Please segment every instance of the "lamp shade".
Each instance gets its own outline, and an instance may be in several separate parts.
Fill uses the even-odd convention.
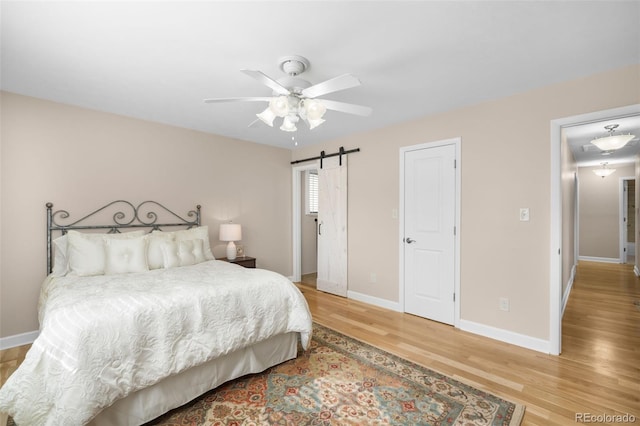
[[[288,116],[287,116],[283,118],[283,123],[279,129],[285,131],[289,132],[293,132],[297,130],[296,123],[292,117]]]
[[[306,99],[304,102],[304,108],[306,113],[306,117],[311,120],[317,120],[322,118],[326,111],[326,107],[320,102],[316,100],[310,99]]]
[[[287,96],[281,96],[272,98],[269,104],[269,107],[274,114],[279,117],[285,117],[289,112],[289,101]]]
[[[241,225],[233,223],[226,223],[220,224],[219,233],[219,237],[220,241],[241,241],[242,237]]]
[[[594,139],[590,142],[595,145],[602,150],[606,151],[619,149],[623,147],[636,136],[629,134],[627,135],[613,135]]]
[[[270,126],[273,127],[273,122],[276,117],[276,116],[270,108],[271,107],[266,107],[268,108],[256,115],[261,121]]]
[[[616,169],[614,169],[608,168],[608,163],[604,162],[600,168],[592,170],[597,176],[604,178],[610,175],[616,171]]]
[[[313,129],[321,124],[325,122],[325,120],[321,118],[317,118],[319,119],[308,119],[309,128],[312,129]]]
[[[602,169],[594,169],[593,171],[596,175],[601,177],[603,178],[608,176],[615,172],[616,169],[604,168],[600,168]]]

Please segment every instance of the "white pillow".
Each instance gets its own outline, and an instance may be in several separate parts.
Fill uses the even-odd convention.
[[[147,260],[149,269],[159,269],[164,267],[164,260],[161,248],[162,243],[166,241],[173,241],[175,237],[172,232],[162,232],[157,230],[148,235]]]
[[[66,234],[57,238],[52,241],[53,249],[53,262],[52,275],[58,277],[65,276],[68,272],[69,268],[67,254],[67,245],[68,237]]]
[[[122,239],[104,238],[105,252],[105,274],[107,275],[149,271],[146,254],[147,252],[147,235],[139,237]]]
[[[208,226],[199,226],[199,227],[183,230],[173,232],[176,241],[190,240],[199,239],[203,239],[203,247],[204,255],[206,260],[211,260],[215,259],[210,247],[209,239]]]
[[[201,263],[207,260],[204,251],[204,240],[200,239],[195,239],[191,240],[187,240],[179,241],[179,247],[178,251],[181,259],[181,264],[184,262],[191,262],[188,264],[196,264]]]
[[[204,243],[202,239],[196,239],[194,240],[172,241],[168,240],[160,243],[160,247],[163,254],[164,268],[171,268],[181,266],[186,266],[204,262],[206,259],[203,250]]]
[[[69,264],[69,275],[86,276],[104,274],[105,260],[105,239],[126,239],[140,237],[146,234],[144,230],[137,231],[119,234],[99,234],[81,233],[73,230],[68,232],[67,249],[67,256]]]

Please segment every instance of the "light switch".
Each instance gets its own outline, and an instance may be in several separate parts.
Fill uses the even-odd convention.
[[[529,208],[520,208],[520,221],[529,221],[530,219],[530,215]]]

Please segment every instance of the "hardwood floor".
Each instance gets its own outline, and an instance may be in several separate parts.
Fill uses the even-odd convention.
[[[31,346],[30,344],[0,351],[0,387],[4,384],[8,378],[18,367],[23,360],[27,352]]]
[[[625,265],[581,262],[563,320],[563,353],[559,356],[546,355],[458,330],[452,327],[407,314],[394,312],[355,301],[322,293],[303,285],[299,286],[307,299],[315,321],[351,336],[477,387],[526,406],[524,425],[555,425],[576,424],[576,413],[599,415],[632,414],[640,424],[640,280],[634,276],[632,265]]]
[[[632,265],[626,265],[580,262],[570,299],[563,320],[563,353],[559,356],[551,356],[464,332],[449,326],[320,292],[309,286],[298,284],[307,299],[315,321],[469,384],[526,406],[523,425],[576,425],[576,413],[596,415],[631,414],[640,424],[640,280],[634,276]],[[28,347],[19,347],[0,352],[0,379],[2,384],[21,361]]]
[[[308,273],[310,274],[305,274],[301,276],[301,280],[300,284],[303,284],[310,287],[317,288],[317,273]]]

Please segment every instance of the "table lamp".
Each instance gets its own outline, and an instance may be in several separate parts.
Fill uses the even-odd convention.
[[[234,242],[242,240],[242,233],[240,224],[230,223],[224,223],[220,224],[219,233],[219,237],[220,241],[228,241],[227,249],[227,260],[234,260],[236,257],[236,246]]]

